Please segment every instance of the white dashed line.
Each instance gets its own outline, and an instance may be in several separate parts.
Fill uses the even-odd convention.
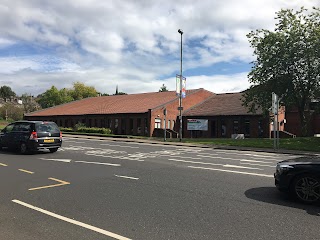
[[[53,159],[39,158],[39,159],[47,161],[52,161],[65,162],[69,163],[73,160],[69,159]]]
[[[139,178],[131,177],[127,176],[115,175],[117,177],[122,178],[135,180],[139,180]]]
[[[74,161],[77,163],[93,164],[102,165],[114,166],[118,167],[122,165],[118,164],[108,163],[94,162],[80,161]]]

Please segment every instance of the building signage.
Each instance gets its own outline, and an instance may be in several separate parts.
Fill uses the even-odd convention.
[[[208,119],[187,119],[187,130],[195,130],[208,131]]]

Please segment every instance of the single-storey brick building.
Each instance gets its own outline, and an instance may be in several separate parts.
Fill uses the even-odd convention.
[[[24,119],[33,120],[39,120],[54,121],[61,127],[72,127],[79,122],[84,124],[89,127],[103,127],[110,128],[114,134],[128,135],[154,136],[159,137],[164,135],[164,126],[166,126],[167,137],[178,137],[179,127],[179,98],[174,90],[166,92],[157,92],[136,94],[105,96],[88,98],[26,114]],[[200,89],[188,90],[186,96],[182,101],[183,111],[183,137],[188,138],[192,137],[219,138],[223,137],[230,138],[234,134],[242,134],[246,137],[270,137],[273,130],[273,126],[270,122],[270,117],[263,116],[261,112],[251,113],[242,105],[242,93],[236,93],[216,94],[201,88]],[[279,119],[281,136],[290,136],[294,135],[301,136],[301,125],[298,117],[298,113],[294,111],[286,111],[285,107],[281,107],[279,113]],[[310,136],[316,133],[320,133],[320,114],[313,114],[311,122]],[[205,129],[199,130],[190,128],[190,124],[196,122],[205,123]],[[166,116],[163,114],[166,108]]]
[[[114,134],[156,136],[163,135],[163,131],[159,131],[164,128],[164,109],[167,109],[166,122],[166,127],[172,136],[176,136],[179,122],[176,118],[179,114],[178,108],[179,104],[179,98],[173,90],[166,92],[159,92],[135,94],[106,96],[88,98],[45,109],[27,114],[23,117],[28,120],[42,120],[53,121],[62,127],[72,127],[79,122],[83,123],[87,126],[92,127],[103,127],[110,128]],[[200,89],[188,90],[185,98],[183,98],[183,105],[184,109],[188,109],[215,94],[201,88]]]
[[[183,126],[184,132],[184,137],[188,138],[191,137],[217,138],[225,137],[230,138],[234,134],[244,134],[244,137],[269,137],[269,117],[263,117],[262,112],[252,113],[248,113],[248,110],[242,105],[241,96],[242,93],[227,93],[225,94],[216,94],[210,97],[203,102],[185,111],[184,114]],[[207,120],[207,131],[193,130],[188,129],[188,125],[193,120]]]

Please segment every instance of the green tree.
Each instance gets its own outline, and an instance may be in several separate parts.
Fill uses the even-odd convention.
[[[42,108],[46,108],[66,103],[76,100],[78,100],[89,97],[96,97],[98,94],[94,87],[90,87],[86,86],[83,83],[77,82],[73,84],[73,89],[69,89],[65,88],[59,90],[54,86],[53,86],[48,90],[37,97],[37,101],[40,105]]]
[[[0,89],[0,97],[4,99],[4,100],[9,99],[12,97],[16,96],[15,92],[11,89],[11,87],[4,85],[5,86],[1,86]]]
[[[72,94],[72,90],[65,88],[59,90],[59,98],[56,105],[60,105],[61,104],[70,102],[74,100],[75,99],[71,96]]]
[[[75,82],[73,85],[73,90],[71,90],[71,95],[74,100],[79,100],[85,98],[91,97],[95,97],[98,96],[98,93],[94,87],[87,86],[84,84],[80,82]]]
[[[165,92],[169,91],[165,85],[166,84],[164,84],[160,87],[159,92]]]
[[[38,100],[37,101],[40,105],[42,108],[46,108],[55,106],[60,104],[60,99],[59,90],[54,86],[51,87],[51,88],[42,94],[38,96]]]
[[[310,11],[302,7],[299,11],[288,10],[282,10],[276,13],[278,22],[274,31],[264,30],[264,29],[253,31],[247,35],[247,36],[257,58],[251,71],[248,75],[249,81],[252,85],[243,95],[244,105],[254,112],[257,108],[261,108],[266,111],[271,107],[271,95],[274,91],[280,97],[283,104],[287,107],[296,107],[299,113],[300,120],[302,125],[302,132],[304,136],[308,135],[309,121],[311,112],[309,110],[312,99],[319,98],[320,81],[320,11],[317,7]]]

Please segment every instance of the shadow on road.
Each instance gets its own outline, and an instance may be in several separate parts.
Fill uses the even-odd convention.
[[[6,155],[19,155],[23,156],[24,155],[19,153],[19,152],[7,149],[3,149],[1,150],[0,151],[0,156],[1,154]],[[25,154],[27,155],[31,155],[46,154],[53,154],[49,151],[45,150],[40,150],[35,152],[29,153]]]
[[[308,214],[316,216],[320,216],[320,203],[314,204],[313,205],[309,204],[303,204],[294,199],[293,197],[289,196],[289,194],[280,192],[274,187],[263,187],[259,188],[254,188],[250,189],[245,192],[246,197],[255,200],[267,203],[283,206],[300,209],[305,210]]]

